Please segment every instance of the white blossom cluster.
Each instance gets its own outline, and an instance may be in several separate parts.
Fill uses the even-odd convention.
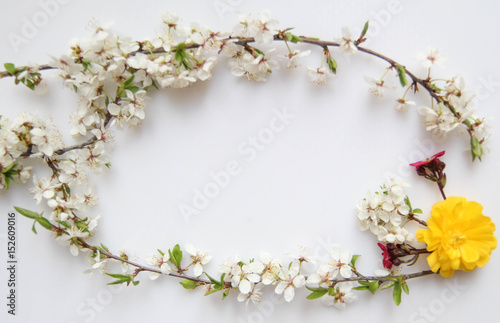
[[[76,189],[86,183],[87,173],[101,173],[110,161],[106,145],[113,137],[111,130],[113,126],[137,125],[144,119],[146,106],[149,101],[147,90],[151,87],[185,87],[198,80],[209,80],[217,57],[208,56],[211,50],[220,50],[223,44],[221,39],[226,36],[211,32],[207,29],[196,25],[188,27],[179,25],[177,16],[166,13],[163,17],[164,28],[154,39],[141,42],[119,37],[107,27],[91,22],[93,32],[91,37],[73,45],[69,54],[52,60],[51,66],[60,69],[63,82],[78,94],[80,99],[77,111],[71,117],[72,121],[71,136],[89,138],[85,143],[74,147],[64,147],[60,133],[36,116],[23,114],[12,122],[5,118],[0,119],[0,189],[8,188],[11,181],[25,183],[30,177],[31,167],[24,167],[19,160],[22,156],[45,159],[52,172],[51,176],[41,178],[33,177],[34,186],[30,190],[38,204],[45,200],[51,211],[49,220],[59,223],[68,234],[58,234],[57,239],[64,244],[69,244],[73,255],[78,255],[78,239],[90,237],[95,231],[98,218],[80,218],[77,213],[97,204],[97,199],[90,188]],[[38,67],[32,66],[18,75],[17,79],[26,79],[25,73],[36,73]]]
[[[369,192],[367,197],[360,202],[356,208],[356,213],[360,223],[360,230],[365,231],[369,229],[372,233],[376,235],[379,241],[386,243],[402,243],[414,240],[414,236],[403,228],[403,220],[409,213],[410,209],[405,201],[406,195],[403,189],[409,184],[392,179],[385,182],[379,191],[372,193]]]
[[[109,124],[127,125],[135,126],[145,118],[145,108],[149,101],[147,91],[151,86],[164,88],[169,87],[180,88],[188,86],[199,80],[205,81],[211,78],[217,56],[209,56],[211,52],[220,50],[226,36],[209,30],[196,24],[189,26],[180,26],[178,16],[171,14],[163,14],[163,29],[157,33],[157,37],[140,42],[122,37],[95,22],[92,23],[93,33],[90,38],[73,45],[69,54],[53,60],[51,65],[61,70],[61,75],[66,85],[77,92],[81,98],[77,112],[72,116],[73,126],[71,135],[86,135],[90,129],[101,129]]]
[[[89,187],[84,188],[83,192],[78,192],[75,188],[82,185],[86,180],[86,174],[90,172],[97,173],[110,160],[103,151],[103,142],[98,140],[94,143],[78,149],[60,152],[63,148],[62,135],[52,127],[48,121],[43,121],[35,115],[22,114],[12,122],[4,117],[0,121],[0,167],[2,171],[0,178],[0,188],[5,189],[8,181],[14,181],[25,183],[30,177],[32,167],[24,167],[20,160],[23,155],[33,158],[39,158],[50,159],[50,167],[54,173],[50,176],[38,179],[36,175],[33,176],[34,187],[28,189],[39,205],[44,199],[51,210],[49,220],[57,221],[67,229],[68,235],[61,235],[57,237],[60,242],[71,245],[70,250],[74,255],[78,255],[78,247],[73,243],[75,238],[89,237],[94,233],[98,218],[79,218],[75,212],[84,211],[89,207],[97,204],[97,199]]]
[[[25,183],[30,178],[32,167],[25,167],[19,159],[24,154],[32,154],[33,157],[44,155],[53,155],[56,150],[62,148],[63,144],[60,133],[48,125],[50,124],[41,120],[35,115],[22,114],[13,121],[3,117],[0,120],[0,190],[7,189],[11,181]]]
[[[78,109],[71,115],[71,135],[84,139],[80,145],[65,147],[59,132],[35,115],[23,114],[13,121],[0,117],[0,190],[8,189],[11,182],[26,183],[31,176],[32,167],[26,167],[20,162],[23,157],[42,158],[47,164],[52,174],[41,178],[33,176],[34,187],[29,190],[38,204],[43,201],[50,209],[46,224],[54,232],[59,242],[69,246],[70,252],[76,256],[80,249],[92,250],[90,258],[92,270],[106,271],[106,265],[110,260],[119,261],[123,275],[114,275],[126,280],[144,270],[149,271],[149,277],[154,280],[162,274],[186,277],[188,270],[196,279],[192,280],[208,294],[215,284],[204,268],[212,259],[211,255],[188,244],[184,249],[191,259],[187,267],[181,268],[170,253],[158,252],[145,259],[154,272],[132,262],[139,258],[130,250],[120,250],[117,258],[104,247],[98,249],[81,242],[95,234],[99,217],[83,217],[79,214],[96,205],[97,199],[87,181],[88,174],[98,174],[111,165],[107,145],[113,138],[112,128],[139,125],[145,118],[147,105],[150,100],[148,93],[152,88],[182,88],[211,78],[218,54],[226,56],[233,75],[255,81],[266,81],[273,71],[280,67],[277,59],[285,59],[288,68],[299,67],[299,58],[309,55],[310,51],[291,50],[288,43],[300,41],[298,36],[278,30],[278,22],[270,17],[269,11],[257,17],[240,16],[240,21],[229,34],[214,32],[193,22],[189,27],[181,25],[177,16],[167,13],[162,16],[163,24],[156,37],[142,41],[136,41],[119,36],[110,29],[95,22],[90,23],[93,32],[90,38],[74,43],[69,53],[53,60],[49,65],[60,70],[64,84],[79,95]],[[287,264],[267,253],[261,253],[259,259],[245,263],[237,256],[227,260],[220,266],[221,284],[239,290],[238,301],[256,303],[262,298],[264,286],[270,286],[288,302],[292,301],[298,288],[309,287],[327,304],[341,308],[356,299],[354,282],[344,280],[360,274],[354,269],[352,252],[332,247],[329,260],[307,273],[304,264],[314,264],[318,261],[302,248],[299,254],[287,254],[293,260]],[[404,243],[415,239],[404,227],[404,219],[411,211],[404,192],[405,183],[390,179],[378,191],[362,200],[356,210],[361,230],[370,230],[383,243]],[[457,129],[473,130],[474,136],[481,144],[489,138],[485,121],[475,116],[471,104],[473,96],[466,90],[462,79],[451,79],[440,89],[436,87],[442,102],[431,107],[420,107],[419,112],[424,116],[427,129],[441,135]],[[39,66],[33,65],[18,70],[11,64],[9,74],[32,89],[43,91],[45,86],[39,74]],[[336,66],[327,46],[323,46],[322,66],[308,69],[313,83],[323,84],[335,74]],[[355,40],[348,29],[344,28],[336,44],[345,55],[357,53],[359,40]],[[372,93],[377,96],[383,96],[385,90],[394,87],[384,81],[385,74],[381,79],[365,77]],[[421,57],[424,67],[429,68],[443,61],[436,49]],[[276,36],[285,41],[289,53],[280,56],[276,48],[262,50],[256,47],[269,48]],[[415,103],[399,98],[397,110],[404,110]],[[204,283],[203,275],[213,283]]]
[[[238,77],[245,76],[250,80],[259,81],[266,81],[269,74],[274,70],[279,68],[279,64],[276,58],[276,47],[264,52],[248,44],[244,45],[240,45],[233,42],[228,42],[223,48],[222,54],[230,59],[228,63],[233,75]],[[274,39],[274,35],[277,31],[278,24],[277,20],[271,18],[269,12],[265,11],[259,17],[254,19],[250,16],[239,15],[239,22],[233,29],[232,36],[236,39],[241,38],[254,37],[256,45],[264,45],[273,43]]]
[[[442,103],[436,104],[431,107],[423,106],[419,108],[419,112],[424,118],[426,129],[439,136],[443,136],[449,133],[457,130],[462,132],[467,131],[469,125],[473,128],[474,136],[482,143],[488,141],[490,137],[488,122],[483,118],[481,118],[474,114],[476,109],[473,105],[474,94],[465,87],[465,81],[461,78],[454,78],[451,80],[447,81],[444,87],[440,90],[439,94],[451,107],[455,113],[452,112],[449,107]]]
[[[328,305],[333,305],[339,308],[344,308],[346,303],[354,301],[358,297],[351,291],[355,285],[351,282],[336,282],[353,276],[353,269],[351,263],[353,256],[351,251],[343,251],[334,245],[330,252],[330,260],[318,266],[316,270],[308,275],[304,275],[304,263],[316,264],[317,260],[309,254],[309,249],[301,248],[301,254],[287,254],[292,260],[288,265],[284,266],[281,260],[273,257],[268,253],[261,252],[259,260],[253,260],[245,264],[238,255],[227,260],[219,267],[219,274],[223,274],[224,282],[230,284],[230,288],[239,289],[238,301],[258,303],[262,298],[264,286],[274,286],[274,292],[279,295],[283,294],[286,302],[291,302],[294,298],[296,289],[305,287],[307,285],[314,288],[322,287],[330,291],[321,297],[324,303]],[[195,278],[206,274],[203,267],[212,259],[211,255],[189,244],[185,246],[185,251],[189,254],[192,261],[186,268],[190,268]],[[149,265],[165,274],[174,273],[174,266],[171,261],[169,254],[165,253],[150,255],[146,260]],[[213,288],[213,284],[199,284],[206,294]],[[102,260],[97,257],[93,264],[93,269],[102,268]],[[160,276],[159,272],[150,272],[149,277],[154,280]]]
[[[253,37],[257,46],[272,44],[278,31],[277,21],[271,18],[269,12],[264,12],[257,18],[241,16],[231,35],[211,31],[194,23],[189,26],[180,25],[178,16],[167,13],[162,16],[163,26],[154,38],[143,41],[135,41],[118,35],[108,27],[93,21],[89,24],[93,34],[87,39],[74,42],[69,53],[51,61],[49,65],[60,70],[64,84],[79,95],[78,109],[71,115],[71,136],[87,138],[83,144],[72,147],[64,147],[60,133],[37,117],[23,114],[14,123],[6,119],[1,119],[0,138],[1,160],[0,189],[8,188],[11,181],[24,183],[29,179],[32,167],[24,167],[19,160],[22,156],[44,159],[52,171],[51,175],[43,178],[33,177],[34,186],[30,190],[38,204],[45,201],[51,210],[48,219],[66,227],[68,234],[58,234],[58,240],[71,246],[72,253],[77,255],[77,240],[91,236],[97,224],[96,219],[80,218],[76,213],[98,203],[90,188],[83,188],[89,173],[100,173],[110,162],[106,144],[113,139],[112,127],[137,126],[145,117],[145,109],[150,99],[147,93],[151,88],[168,87],[180,88],[188,86],[199,80],[203,81],[211,78],[218,52],[229,57],[229,65],[233,73],[238,76],[246,75],[249,80],[265,81],[272,70],[279,68],[275,48],[264,52],[246,43],[237,43],[240,38]],[[33,89],[44,85],[39,72],[39,66],[31,65],[17,69],[10,63],[10,73]],[[280,57],[286,59],[288,68],[299,66],[298,58],[307,55],[310,51],[302,52],[289,50],[289,54]],[[328,69],[317,68],[314,77],[316,82],[322,84],[331,73]],[[353,41],[348,38],[344,29],[344,36],[341,40],[343,52],[354,52]]]
[[[436,135],[443,136],[457,129],[460,131],[467,131],[471,128],[476,139],[482,144],[490,139],[489,126],[486,120],[474,114],[476,109],[473,105],[474,93],[466,88],[464,80],[461,78],[455,77],[445,82],[444,86],[435,86],[438,95],[442,98],[442,102],[435,104],[431,107],[423,106],[418,109],[420,114],[424,117],[426,129]],[[442,66],[446,59],[434,48],[428,48],[427,54],[421,53],[417,54],[416,58],[420,60],[424,68],[430,69],[435,66]]]

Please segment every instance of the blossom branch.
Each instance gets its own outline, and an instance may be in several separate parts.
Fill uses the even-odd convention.
[[[415,221],[420,224],[420,225],[425,226],[427,227],[427,223],[426,222],[422,220],[417,217],[416,216],[414,213],[410,213],[408,216],[408,219],[411,220]]]
[[[95,252],[99,251],[101,255],[106,257],[135,267],[141,271],[145,271],[178,278],[185,279],[204,284],[213,284],[211,281],[188,275],[176,273],[171,273],[165,274],[159,269],[148,267],[132,261],[124,259],[117,255],[104,251],[100,248],[90,245],[82,238],[77,238],[82,248],[91,250]],[[408,274],[381,276],[365,276],[356,271],[356,277],[345,278],[332,280],[331,283],[334,284],[345,282],[368,281],[391,281],[398,277],[401,277],[405,280],[416,278],[433,274],[437,274],[429,270]],[[420,250],[413,250],[411,254],[415,254],[428,253],[428,251],[424,249]],[[306,280],[309,276],[305,276]]]
[[[154,268],[148,267],[132,261],[123,258],[119,256],[106,251],[101,248],[96,247],[89,244],[82,238],[78,238],[79,243],[82,248],[91,250],[94,252],[98,252],[108,258],[136,267],[139,271],[143,271],[155,273],[162,275],[166,275],[178,278],[186,279],[197,282],[207,284],[211,284],[210,280],[205,280],[200,278],[188,275],[171,272],[173,273],[164,274],[161,270]]]
[[[338,280],[334,280],[333,282],[337,283],[349,281],[392,281],[396,278],[401,277],[405,280],[421,277],[429,275],[436,274],[437,273],[430,271],[432,270],[427,270],[423,271],[409,274],[396,275],[380,276],[362,276],[347,278],[340,279]]]
[[[228,63],[234,76],[246,76],[249,80],[264,81],[279,64],[274,60],[275,48],[265,52],[256,47],[262,44],[283,41],[288,49],[288,67],[299,66],[296,59],[309,53],[291,50],[289,43],[303,43],[320,47],[323,54],[320,68],[308,69],[314,73],[313,82],[322,84],[336,72],[337,64],[330,51],[330,47],[337,47],[344,53],[362,52],[382,60],[389,64],[381,79],[365,78],[376,87],[369,90],[377,95],[383,95],[384,79],[390,71],[396,70],[403,88],[407,86],[407,75],[411,80],[399,104],[411,104],[404,99],[410,89],[417,91],[419,86],[427,91],[440,110],[429,112],[438,122],[442,112],[446,112],[444,122],[448,129],[439,129],[446,132],[461,124],[465,125],[471,138],[473,159],[482,155],[481,145],[485,139],[479,129],[482,121],[471,115],[466,105],[455,103],[461,96],[461,87],[453,80],[447,81],[446,89],[439,89],[429,75],[425,78],[419,78],[396,61],[382,54],[360,46],[368,28],[368,22],[356,41],[345,28],[342,32],[343,37],[330,41],[290,34],[290,29],[275,32],[274,21],[266,17],[249,23],[243,19],[239,27],[242,37],[227,37],[202,28],[192,28],[185,34],[176,34],[177,17],[167,15],[163,20],[168,27],[164,34],[151,41],[137,42],[121,42],[118,37],[97,26],[89,44],[73,46],[70,56],[64,56],[49,65],[16,67],[10,63],[4,64],[6,72],[0,72],[0,78],[13,77],[16,84],[20,82],[33,90],[43,88],[40,71],[59,68],[65,83],[81,96],[80,108],[72,117],[73,127],[70,133],[84,137],[80,144],[64,147],[60,134],[36,117],[23,115],[14,122],[1,120],[0,127],[4,154],[0,168],[0,188],[8,188],[11,180],[17,182],[15,175],[24,183],[29,178],[31,167],[23,169],[18,157],[41,156],[52,171],[52,176],[39,180],[34,176],[35,187],[30,189],[38,203],[45,198],[52,212],[49,218],[35,212],[16,208],[21,213],[55,234],[58,241],[68,245],[72,254],[76,256],[80,250],[91,251],[93,269],[104,269],[110,259],[121,264],[124,275],[105,272],[116,280],[110,284],[130,283],[139,284],[134,279],[142,272],[149,272],[151,280],[163,275],[184,279],[179,283],[186,289],[203,288],[207,295],[217,291],[223,291],[223,299],[231,289],[240,289],[238,300],[249,299],[254,301],[260,297],[259,284],[276,285],[275,292],[284,295],[288,303],[294,296],[294,289],[310,284],[319,285],[307,299],[323,297],[343,304],[352,288],[352,282],[359,282],[358,290],[378,290],[380,282],[388,282],[381,289],[394,287],[395,303],[399,305],[402,287],[408,293],[405,280],[433,274],[431,269],[410,274],[390,274],[386,276],[364,276],[357,271],[355,264],[359,256],[335,247],[330,251],[331,261],[322,264],[315,273],[302,273],[302,263],[314,260],[304,253],[289,256],[293,259],[288,266],[282,265],[280,260],[261,254],[261,261],[252,260],[246,264],[239,259],[226,261],[220,268],[220,281],[210,276],[203,268],[213,257],[189,244],[185,249],[191,261],[183,266],[183,252],[178,244],[166,254],[158,249],[158,253],[146,258],[146,263],[153,267],[144,266],[122,251],[114,255],[105,245],[93,246],[86,241],[94,235],[98,218],[80,218],[76,215],[86,207],[96,205],[96,198],[90,193],[73,192],[73,187],[82,185],[88,172],[97,173],[110,164],[105,148],[106,139],[112,137],[109,128],[126,124],[133,126],[142,123],[149,98],[146,93],[153,87],[187,87],[198,80],[203,81],[211,79],[216,57],[209,52],[217,49],[219,53],[231,57]],[[385,182],[380,191],[371,194],[358,205],[357,212],[361,230],[369,230],[377,236],[384,258],[382,263],[386,270],[402,264],[413,265],[421,254],[431,253],[425,249],[417,249],[406,243],[414,237],[401,224],[406,220],[413,220],[424,226],[428,225],[414,215],[423,211],[413,208],[403,189],[406,184],[392,179]],[[418,174],[436,182],[443,197],[446,177],[436,154],[434,159],[416,163]],[[439,125],[426,121],[428,131]]]
[[[475,137],[474,123],[467,119],[463,120],[462,116],[448,100],[439,94],[441,93],[432,82],[430,77],[425,78],[418,78],[415,74],[408,70],[401,64],[385,55],[367,48],[360,46],[361,41],[358,38],[358,41],[352,42],[351,46],[355,46],[359,51],[378,58],[388,63],[393,68],[402,68],[405,74],[411,78],[414,91],[418,90],[418,85],[424,88],[437,103],[442,103],[452,114],[457,120],[462,120],[460,123],[464,124],[471,139],[473,159],[477,157],[481,158],[482,150],[481,144],[485,139],[479,140]],[[342,45],[338,42],[321,40],[314,38],[304,36],[296,37],[297,41],[321,47],[329,55],[328,46],[339,47]],[[220,40],[224,44],[230,42],[243,46],[256,41],[255,37],[236,38],[230,37]],[[139,53],[149,55],[168,53],[165,49],[161,48],[149,49],[143,49],[142,44],[139,49],[128,54],[128,57],[133,56]],[[11,77],[17,77],[20,71],[30,69],[26,66],[17,68],[15,73],[4,71],[0,72],[0,78]],[[202,46],[196,43],[182,44],[181,50],[176,47],[172,48],[170,52],[183,51],[189,49],[194,49]],[[273,35],[273,41],[285,41],[288,47],[288,44],[285,35],[286,30]],[[39,66],[36,70],[40,71],[52,69],[56,68],[46,64]],[[330,66],[335,71],[336,67],[336,63]],[[66,150],[77,149],[78,145],[73,148],[67,148]],[[329,63],[335,61],[330,59]],[[65,150],[60,150],[63,154]]]

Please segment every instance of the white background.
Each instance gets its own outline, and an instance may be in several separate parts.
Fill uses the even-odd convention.
[[[141,262],[158,248],[164,251],[176,245],[190,243],[215,255],[207,271],[216,274],[219,264],[237,253],[245,260],[258,257],[261,250],[287,261],[286,253],[297,251],[297,246],[308,246],[317,257],[324,257],[330,242],[361,255],[358,270],[370,275],[378,268],[379,252],[374,236],[358,230],[353,209],[369,190],[376,190],[389,175],[397,175],[412,184],[406,193],[426,214],[440,197],[436,187],[413,174],[407,164],[446,148],[447,195],[459,195],[483,204],[485,213],[498,224],[500,220],[496,205],[500,186],[498,136],[494,136],[483,161],[471,163],[466,136],[452,136],[445,141],[429,137],[415,108],[402,115],[394,111],[395,101],[403,93],[400,87],[380,99],[371,96],[362,76],[380,77],[386,67],[382,62],[362,54],[347,59],[334,50],[339,65],[337,77],[322,87],[311,84],[304,67],[320,65],[321,51],[311,47],[313,53],[303,61],[302,68],[288,71],[283,65],[266,83],[252,83],[232,76],[224,60],[220,60],[212,80],[183,90],[165,90],[154,94],[142,127],[117,132],[111,160],[113,167],[97,178],[91,178],[101,203],[91,215],[102,214],[99,233],[92,242],[102,242],[115,252],[121,248],[135,250]],[[177,12],[186,24],[196,21],[214,30],[229,31],[237,21],[237,12],[256,14],[269,8],[282,27],[296,27],[295,33],[331,40],[347,25],[357,34],[367,19],[372,23],[367,46],[393,58],[421,76],[426,74],[412,56],[432,45],[448,58],[445,69],[435,69],[437,77],[463,76],[477,96],[478,115],[493,117],[492,132],[499,128],[499,48],[496,42],[500,28],[498,1],[312,1],[243,1],[239,0],[193,1],[121,1],[69,1],[50,7],[51,16],[43,22],[44,6],[37,1],[3,2],[1,25],[0,61],[21,65],[30,61],[41,63],[67,52],[71,39],[89,35],[85,27],[92,17],[103,23],[115,21],[114,27],[122,35],[140,39],[152,37],[161,24],[161,11]],[[234,290],[223,303],[217,294],[205,298],[200,291],[185,291],[175,278],[164,277],[152,283],[144,274],[138,287],[110,288],[108,276],[83,274],[89,266],[85,255],[74,257],[40,228],[37,236],[30,231],[31,221],[17,215],[18,286],[16,318],[6,314],[7,270],[0,270],[1,322],[98,322],[123,321],[293,322],[331,320],[369,320],[375,322],[420,322],[473,321],[494,322],[498,316],[498,251],[494,251],[489,265],[471,273],[457,273],[449,280],[434,276],[409,281],[410,293],[398,308],[393,304],[390,290],[374,294],[358,292],[359,300],[343,311],[323,306],[319,301],[306,301],[307,290],[300,290],[291,304],[287,304],[269,288],[259,307],[237,303]],[[50,90],[46,96],[40,97],[6,79],[0,80],[1,114],[13,119],[21,111],[38,112],[40,116],[51,115],[70,145],[68,117],[75,109],[78,98],[47,72]],[[194,193],[213,181],[209,174],[224,170],[230,160],[236,160],[241,170],[200,213],[186,219],[179,210],[181,204],[193,206]],[[43,212],[44,205],[36,205],[27,191],[30,185],[15,186],[0,199],[0,268],[6,266],[6,217],[15,205]],[[251,160],[237,148],[267,128],[279,110],[296,116]],[[28,36],[23,25],[40,18],[38,29]],[[15,47],[8,37],[15,34],[27,40]],[[420,105],[430,103],[424,95],[411,96]],[[421,261],[407,273],[426,269],[426,261]],[[398,86],[397,78],[391,75],[386,80]]]

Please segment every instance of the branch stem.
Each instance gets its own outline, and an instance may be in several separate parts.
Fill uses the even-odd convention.
[[[462,118],[459,114],[448,101],[441,97],[432,85],[430,78],[423,79],[419,78],[414,74],[405,68],[405,73],[411,78],[414,89],[417,90],[417,84],[422,86],[436,102],[444,104],[452,113],[458,119]],[[337,47],[341,46],[338,42],[321,40],[304,36],[300,36],[301,42],[308,44],[319,46],[323,49],[330,47]],[[359,51],[378,58],[390,64],[391,67],[405,66],[382,54],[367,48],[355,44]],[[223,44],[232,41],[236,44],[244,46],[255,41],[254,37],[238,38],[234,38],[230,37],[222,40]],[[68,147],[59,150],[55,153],[61,154],[71,150],[82,148],[92,144],[97,140],[94,137],[81,144]],[[158,48],[152,50],[144,49],[140,49],[134,52],[130,53],[130,56],[140,53],[148,55],[163,54],[168,53],[162,48]],[[474,133],[473,126],[466,120],[462,122],[466,127],[471,138],[474,138]],[[288,47],[288,43],[281,33],[274,35],[274,41],[284,41]],[[198,48],[201,45],[194,43],[184,44],[184,49]],[[0,79],[14,76],[6,71],[5,71],[0,71]],[[39,71],[54,69],[56,68],[45,64],[39,67]],[[32,154],[29,151],[21,155],[26,158]],[[174,49],[170,51],[176,51]]]
[[[81,238],[77,238],[82,248],[90,249],[94,252],[100,251],[100,253],[108,258],[136,267],[140,272],[144,271],[156,273],[162,275],[166,275],[182,279],[186,279],[203,284],[213,284],[210,280],[203,279],[198,277],[172,272],[167,274],[158,269],[144,266],[140,264],[120,257],[111,253],[102,251],[101,249],[90,245]],[[433,274],[436,274],[430,270],[423,271],[409,274],[382,276],[364,276],[356,272],[356,277],[337,279],[332,281],[332,284],[351,281],[353,282],[360,281],[377,281],[381,282],[386,281],[393,281],[396,277],[401,277],[405,280],[416,278]],[[412,250],[412,254],[429,253],[425,250]]]

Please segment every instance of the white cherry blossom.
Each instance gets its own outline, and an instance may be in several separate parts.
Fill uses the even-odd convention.
[[[339,275],[344,278],[350,278],[353,273],[350,265],[349,265],[352,259],[353,255],[351,251],[342,251],[339,247],[333,246],[330,251],[330,255],[333,259],[328,263],[333,267],[332,275],[335,279]]]
[[[233,287],[238,287],[242,294],[248,294],[252,289],[252,285],[258,283],[261,279],[260,275],[264,269],[264,265],[259,262],[251,262],[251,263],[236,267],[232,273],[231,283]]]
[[[300,288],[304,286],[306,281],[304,276],[300,274],[300,266],[299,262],[293,262],[289,269],[282,268],[279,276],[281,281],[277,285],[275,289],[275,294],[284,294],[285,302],[291,302],[295,295],[295,288]]]
[[[435,65],[441,66],[441,68],[446,60],[446,59],[440,55],[438,50],[435,48],[430,47],[427,49],[427,53],[417,53],[415,56],[416,59],[421,61],[422,66],[425,68],[430,68]]]
[[[336,40],[339,44],[339,47],[342,52],[348,54],[353,54],[357,52],[357,46],[355,45],[355,41],[356,40],[352,39],[352,34],[348,27],[343,27],[342,30],[342,37],[337,38]]]
[[[314,68],[308,67],[309,75],[311,79],[312,82],[321,85],[325,85],[327,81],[327,78],[331,78],[335,75],[327,68],[322,67],[318,68]]]
[[[287,62],[287,68],[289,69],[296,68],[300,66],[299,58],[301,58],[309,55],[312,52],[309,50],[304,51],[295,50],[295,51],[290,53],[286,55],[282,55],[278,56],[279,59],[286,60]]]
[[[188,252],[191,256],[192,261],[193,259],[193,273],[196,277],[200,276],[203,272],[203,265],[206,265],[212,258],[212,256],[207,253],[196,248],[191,244],[187,244],[185,247],[186,252]]]
[[[62,184],[54,182],[48,178],[42,178],[39,182],[36,175],[33,176],[34,187],[29,189],[30,193],[34,194],[34,198],[37,202],[38,205],[41,202],[42,198],[49,199],[53,198],[56,194],[55,190]]]
[[[168,254],[168,253],[164,255],[151,255],[146,258],[146,261],[149,265],[159,269],[163,274],[168,274],[173,271],[168,263],[168,262],[170,258]],[[156,280],[160,275],[160,273],[156,272],[149,272],[149,278],[152,280]]]
[[[38,147],[38,150],[48,156],[52,156],[55,150],[57,150],[63,147],[62,137],[60,133],[56,130],[52,129],[49,130],[45,128],[35,128],[30,131],[31,136],[31,142]]]
[[[367,76],[364,77],[366,82],[372,86],[368,90],[376,96],[381,97],[385,96],[384,95],[384,89],[391,89],[396,88],[392,85],[387,84],[384,80],[382,80]]]
[[[240,292],[240,293],[236,299],[240,302],[246,302],[247,306],[250,300],[251,301],[256,305],[261,301],[263,293],[262,291],[262,287],[263,287],[261,283],[257,284],[253,284],[252,290],[245,294]]]
[[[334,306],[340,309],[344,309],[346,307],[346,303],[351,303],[357,300],[357,296],[352,291],[353,286],[352,282],[343,282],[335,284],[335,291],[332,295],[326,294],[322,297],[323,303],[329,306]]]

